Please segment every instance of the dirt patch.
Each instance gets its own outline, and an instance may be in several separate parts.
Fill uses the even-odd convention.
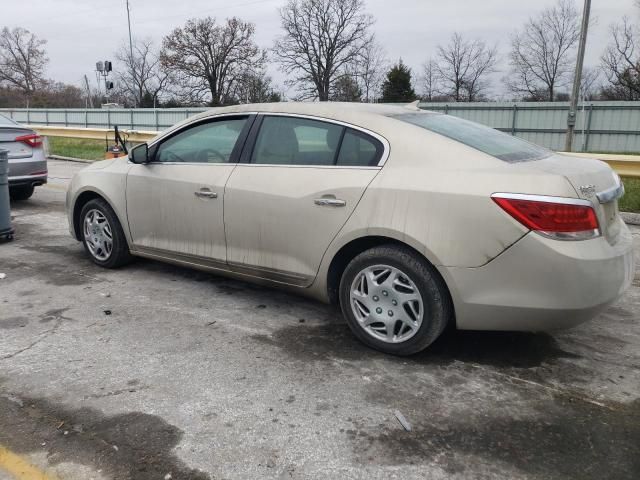
[[[490,466],[497,462],[511,465],[524,473],[540,478],[555,478],[589,480],[608,478],[635,480],[640,477],[640,401],[606,408],[560,396],[537,402],[538,416],[516,418],[500,412],[498,407],[491,414],[471,413],[461,418],[453,418],[425,408],[421,417],[409,416],[414,428],[409,432],[391,423],[373,427],[357,428],[349,433],[355,457],[363,464],[373,463],[391,465],[419,464],[428,461],[436,463],[450,473],[477,471],[476,466],[459,460],[467,455],[472,455]]]
[[[173,479],[188,480],[209,480],[209,475],[188,467],[175,456],[173,450],[182,437],[182,431],[157,416],[136,412],[112,416],[105,416],[97,410],[86,408],[71,410],[44,400],[29,398],[19,398],[9,394],[0,397],[0,443],[14,451],[23,454],[46,450],[48,461],[54,465],[64,462],[73,462],[101,469],[110,477],[125,480],[155,480],[164,478],[169,473]]]

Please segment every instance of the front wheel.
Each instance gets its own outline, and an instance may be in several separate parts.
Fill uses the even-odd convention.
[[[342,310],[353,333],[363,342],[373,348],[390,354],[409,355],[423,350],[439,337],[452,316],[452,307],[447,288],[435,269],[424,259],[407,247],[393,245],[372,248],[355,257],[344,271],[340,285],[340,302]]]
[[[102,199],[93,199],[84,205],[80,214],[80,224],[83,243],[86,251],[94,263],[106,268],[116,268],[130,262],[131,258],[123,229],[115,213],[106,201]]]

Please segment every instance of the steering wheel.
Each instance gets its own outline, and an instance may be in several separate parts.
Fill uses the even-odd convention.
[[[170,162],[180,162],[184,163],[185,161],[184,159],[175,153],[173,151],[169,150],[166,155],[167,155],[167,161]]]
[[[220,159],[224,164],[228,159],[221,153],[219,151],[212,148],[206,148],[199,151],[196,156],[197,161],[205,163],[209,161],[209,154],[212,154]]]

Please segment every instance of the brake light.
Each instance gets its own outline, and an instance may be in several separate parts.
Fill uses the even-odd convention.
[[[21,136],[15,138],[15,141],[24,143],[32,147],[33,148],[41,146],[43,141],[41,136],[37,134],[30,134]]]
[[[505,211],[524,226],[538,233],[551,238],[563,240],[582,240],[596,237],[600,235],[599,225],[596,214],[590,202],[583,200],[567,198],[517,194],[499,194],[492,195],[492,199]]]

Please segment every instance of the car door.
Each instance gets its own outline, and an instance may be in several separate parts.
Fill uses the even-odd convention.
[[[260,115],[251,133],[242,160],[230,176],[225,192],[225,222],[227,242],[227,257],[230,268],[236,271],[294,285],[307,286],[314,280],[323,256],[330,243],[354,210],[366,188],[376,175],[388,150],[384,139],[335,122],[291,115],[270,115]]]
[[[150,148],[150,163],[133,165],[128,173],[126,192],[128,221],[134,250],[144,253],[175,257],[184,260],[207,261],[213,264],[226,264],[226,250],[223,213],[225,185],[236,164],[243,143],[254,117],[247,115],[234,115],[215,118],[189,125]]]

